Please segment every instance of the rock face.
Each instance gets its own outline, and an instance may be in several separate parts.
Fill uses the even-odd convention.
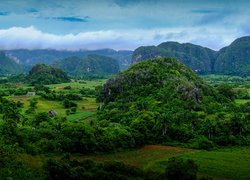
[[[214,51],[208,48],[188,43],[181,44],[177,42],[166,42],[161,44],[157,46],[150,46],[140,47],[135,50],[133,56],[132,60],[132,64],[137,63],[146,59],[160,57],[175,57],[181,62],[186,65],[199,74],[212,74],[210,73],[218,74],[235,75],[246,76],[250,76],[250,36],[246,37],[243,37],[235,40],[232,44],[227,47],[222,48],[220,51]]]
[[[232,44],[227,47],[221,49],[218,54],[219,54],[215,64],[215,72],[223,74],[236,75],[249,76],[250,74],[250,38],[249,36],[247,37],[243,37],[235,40]]]
[[[215,60],[216,60],[217,52],[207,48],[188,43],[181,44],[177,42],[166,42],[156,46],[140,47],[134,51],[132,62],[134,64],[146,59],[160,57],[174,57],[181,61],[184,64],[191,68],[196,72],[201,74],[208,73],[212,73]]]

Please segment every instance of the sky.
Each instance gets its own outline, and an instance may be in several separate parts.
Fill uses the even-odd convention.
[[[168,41],[177,41],[181,43],[192,43],[218,50],[223,47],[228,45],[237,38],[244,36],[250,35],[250,25],[249,21],[250,17],[250,1],[246,0],[140,0],[0,0],[0,49],[4,50],[11,49],[55,49],[62,50],[97,49],[110,48],[118,50],[133,50],[140,46],[155,45]]]

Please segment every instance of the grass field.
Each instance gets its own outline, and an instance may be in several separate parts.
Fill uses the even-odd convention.
[[[237,99],[234,101],[238,104],[246,104],[244,103],[250,102],[250,99]]]
[[[103,85],[107,80],[108,79],[97,79],[93,80],[87,80],[67,83],[56,84],[48,85],[46,85],[54,90],[61,90],[66,86],[71,86],[73,90],[74,89],[79,89],[84,87],[87,88],[93,89],[97,86]]]
[[[250,147],[228,148],[211,151],[197,150],[182,148],[167,146],[153,145],[149,145],[137,150],[130,151],[124,152],[120,152],[106,155],[84,156],[73,156],[73,159],[81,160],[86,159],[92,159],[100,161],[111,161],[109,160],[121,161],[127,164],[140,167],[146,170],[150,170],[158,172],[164,172],[169,158],[178,156],[187,159],[193,159],[197,163],[199,167],[199,171],[198,175],[201,177],[212,177],[215,179],[250,179]]]
[[[24,103],[23,113],[24,112],[29,108],[29,103],[30,99],[35,98],[38,100],[36,112],[47,112],[51,110],[55,110],[58,114],[59,117],[65,117],[66,115],[66,110],[63,106],[63,103],[59,101],[52,101],[46,100],[37,95],[33,97],[29,97],[25,95],[21,96],[11,96],[10,98],[15,101],[19,101],[23,103]],[[75,114],[68,115],[67,118],[68,120],[72,121],[90,119],[95,117],[96,111],[100,103],[96,103],[96,99],[93,97],[83,97],[83,99],[75,102],[78,106],[77,105],[77,110]],[[101,80],[86,81],[82,81],[66,83],[57,84],[49,85],[48,86],[51,90],[68,92],[72,92],[79,91],[79,89],[84,88],[95,89],[96,85],[97,86],[103,85],[106,81],[106,79],[99,79]],[[65,85],[66,86],[71,86],[71,90],[64,90]],[[25,86],[22,87],[25,88]]]
[[[147,170],[151,170],[157,172],[164,172],[169,158],[174,157],[180,157],[186,159],[191,159],[195,161],[199,166],[198,177],[211,177],[214,179],[235,179],[239,180],[244,179],[250,179],[250,147],[239,147],[227,148],[210,151],[189,149],[169,146],[155,145],[149,145],[139,149],[130,151],[111,153],[112,154],[90,155],[71,155],[71,159],[80,161],[90,159],[102,162],[107,161],[118,161]],[[27,165],[31,167],[41,171],[46,158],[44,155],[34,156],[25,154],[18,156],[18,160],[23,162]],[[58,156],[54,156],[55,160],[59,158]]]

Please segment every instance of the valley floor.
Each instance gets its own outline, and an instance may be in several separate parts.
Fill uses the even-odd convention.
[[[91,155],[85,155],[71,154],[71,159],[73,160],[82,161],[88,159],[99,161],[119,161],[129,165],[135,166],[143,169],[144,170],[150,170],[156,172],[164,172],[167,164],[168,159],[172,157],[180,157],[186,159],[192,159],[199,165],[198,177],[211,177],[214,179],[250,179],[250,175],[249,171],[250,167],[250,147],[239,147],[225,148],[209,151],[184,148],[170,146],[156,145],[148,145],[136,150],[117,152],[109,154]],[[23,162],[29,166],[33,168],[42,170],[43,164],[47,158],[45,155],[38,156],[34,156],[23,154],[19,156],[18,160]],[[56,155],[52,157],[58,160],[59,156]]]

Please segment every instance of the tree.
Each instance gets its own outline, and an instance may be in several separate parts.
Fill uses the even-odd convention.
[[[38,101],[35,99],[31,99],[30,102],[30,107],[35,109],[36,108],[37,108]]]
[[[170,159],[169,158],[168,164],[166,169],[165,174],[167,178],[167,179],[172,180],[192,180],[196,179],[196,175],[198,170],[198,166],[194,161],[189,159],[187,160],[186,160],[179,158],[174,157]]]
[[[237,113],[236,115],[235,113],[231,119],[231,124],[230,122],[231,129],[233,134],[236,135],[242,136],[242,135],[246,128],[246,124],[247,125],[245,120],[244,115]]]
[[[232,100],[235,98],[235,93],[233,91],[233,87],[231,85],[227,84],[221,84],[219,85],[218,85],[216,89],[217,89],[217,91],[225,97]]]
[[[49,116],[48,113],[44,112],[40,112],[42,113],[38,113],[33,121],[34,125],[36,125],[36,126],[40,124],[41,122],[45,122],[49,120]]]

